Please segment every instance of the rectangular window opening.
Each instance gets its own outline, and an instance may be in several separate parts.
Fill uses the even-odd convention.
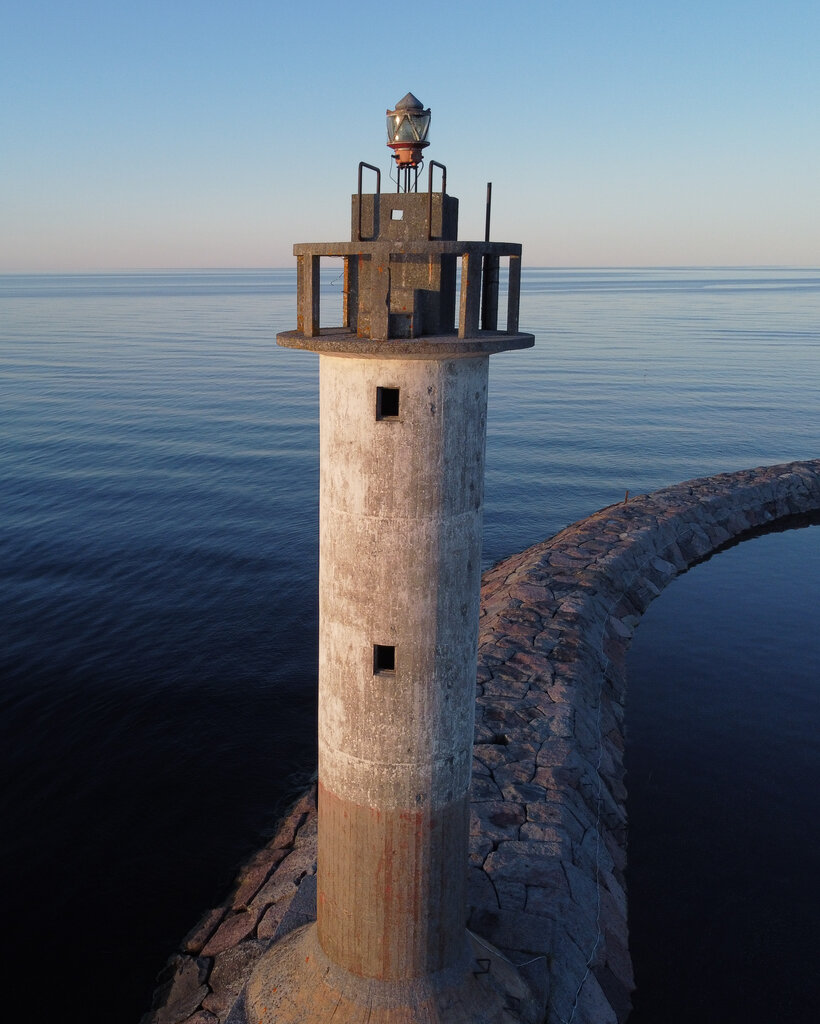
[[[319,284],[319,314],[322,327],[340,327],[344,322],[344,288],[345,284],[344,261],[343,257],[331,257],[323,256],[320,261]]]
[[[404,213],[403,209],[393,209],[391,212],[391,220],[403,220],[403,213]]]
[[[375,644],[373,648],[374,674],[391,673],[395,672],[395,647]]]
[[[377,387],[376,404],[376,420],[393,419],[397,419],[399,414],[399,388],[381,387]]]

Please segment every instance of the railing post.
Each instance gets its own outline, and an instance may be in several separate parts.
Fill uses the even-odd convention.
[[[481,254],[465,253],[462,258],[461,288],[458,337],[463,339],[476,336],[479,328],[481,269]]]
[[[507,316],[507,332],[512,333],[518,333],[521,272],[521,256],[519,254],[509,256],[509,270]]]
[[[303,334],[308,337],[317,337],[320,332],[320,256],[311,254],[307,254],[299,257],[300,275],[302,283],[300,308]]]

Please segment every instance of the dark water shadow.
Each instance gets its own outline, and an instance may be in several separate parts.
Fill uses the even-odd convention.
[[[820,686],[820,653],[816,610],[820,605],[820,570],[817,539],[807,528],[820,525],[820,513],[783,518],[730,540],[678,578],[647,611],[628,654],[627,742],[626,757],[630,829],[628,874],[631,946],[637,983],[631,1024],[709,1024],[769,1024],[774,1020],[805,1024],[815,1021],[820,995],[815,889],[820,862]],[[745,541],[764,538],[767,544],[747,545]]]

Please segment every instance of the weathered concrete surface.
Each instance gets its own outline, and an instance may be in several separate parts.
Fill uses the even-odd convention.
[[[273,985],[267,970],[256,970],[227,1024],[305,1024],[308,1020],[338,1024],[402,1024],[438,1022],[476,1024],[540,1024],[544,1008],[535,1004],[527,981],[507,959],[475,937],[463,932],[463,955],[460,961],[442,970],[405,980],[363,978],[344,969],[327,956],[319,941],[315,927],[311,926],[290,933],[276,948],[277,984]]]
[[[330,1012],[338,1024],[446,1020],[451,1024],[500,1019],[508,993],[479,983],[466,926],[466,886],[480,567],[489,353],[534,345],[534,336],[518,333],[520,245],[457,242],[457,200],[442,194],[363,197],[360,191],[353,203],[350,243],[297,244],[297,331],[277,335],[280,346],[309,348],[320,353],[320,506],[317,922],[262,956],[244,995],[246,1022],[324,1021]],[[344,256],[343,325],[329,333],[320,326],[320,259],[333,254]],[[510,257],[507,332],[498,332],[498,274],[489,274],[502,254]],[[541,1005],[533,994],[523,1014],[504,1013],[510,1020],[535,1024]],[[456,257],[462,260],[461,299],[455,332]],[[481,314],[482,267],[492,299]]]
[[[466,859],[475,680],[473,666],[479,612],[482,502],[489,357],[447,360],[361,359],[320,356],[319,787],[320,796],[318,925],[320,946],[335,964],[361,977],[400,981],[442,970],[461,960],[465,941],[465,878],[457,866]],[[376,418],[377,390],[383,386],[399,392],[397,415]],[[390,669],[374,669],[374,644],[392,651]]]
[[[480,625],[468,891],[469,926],[516,961],[547,954],[551,972],[547,1024],[602,1024],[626,1019],[633,982],[629,955],[625,885],[626,797],[623,774],[624,663],[629,640],[647,605],[677,574],[733,539],[783,518],[820,509],[820,459],[694,480],[607,508],[494,567],[484,574]],[[224,1024],[233,997],[270,941],[303,923],[312,914],[311,889],[315,867],[315,806],[309,793],[284,821],[275,839],[242,870],[233,899],[205,916],[170,963],[145,1024]]]
[[[323,331],[320,304],[320,261],[323,256],[344,257],[344,295],[342,328],[360,338],[376,342],[453,334],[456,324],[456,260],[461,259],[461,291],[458,307],[457,337],[475,341],[480,331],[498,332],[499,258],[509,258],[506,321],[507,336],[517,335],[520,288],[521,245],[517,243],[457,241],[458,199],[442,193],[423,194],[403,193],[352,196],[351,242],[298,243],[293,247],[297,260],[297,331],[284,335],[291,347],[310,347],[298,343],[319,338]]]
[[[382,1021],[494,1022],[504,1010],[507,993],[478,982],[466,927],[466,866],[469,838],[469,801],[475,706],[475,675],[480,589],[481,527],[489,357],[361,359],[320,355],[319,739],[317,928],[273,948],[258,964],[245,995],[247,1021],[324,1021],[331,1010],[338,1024],[355,1024],[369,1015],[379,991]],[[504,1013],[504,1020],[538,1022],[538,1000],[530,997],[522,1014]],[[328,982],[331,976],[342,986],[335,994]]]

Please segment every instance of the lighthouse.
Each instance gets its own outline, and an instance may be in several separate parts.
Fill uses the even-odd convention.
[[[317,922],[287,936],[263,956],[243,996],[247,1020],[254,1024],[378,1022],[535,1022],[538,1016],[530,990],[513,965],[466,928],[466,877],[478,627],[488,372],[490,355],[533,346],[534,337],[518,330],[521,245],[489,241],[489,190],[485,241],[458,241],[458,200],[447,194],[445,165],[429,160],[426,191],[421,173],[431,113],[410,92],[387,114],[388,144],[393,151],[395,191],[381,191],[381,170],[362,161],[351,209],[351,241],[297,244],[297,329],[277,335],[279,345],[318,353],[320,384],[320,525],[319,744]],[[320,298],[320,266],[326,256],[344,260],[343,324],[324,326]],[[375,192],[363,193],[364,172],[375,176]],[[506,309],[499,310],[500,282],[506,277]]]

